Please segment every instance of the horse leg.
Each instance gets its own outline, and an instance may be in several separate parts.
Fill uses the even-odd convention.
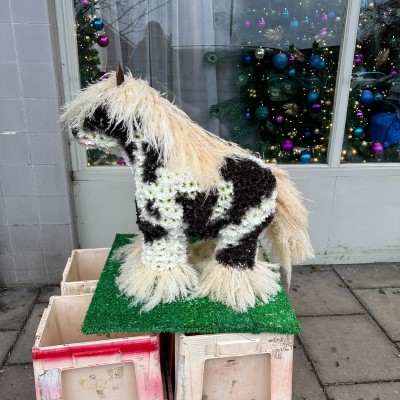
[[[260,224],[244,234],[240,232],[240,226],[233,224],[227,226],[221,230],[213,258],[204,262],[198,286],[198,295],[203,296],[209,296],[212,300],[221,302],[240,312],[244,312],[255,305],[258,299],[265,303],[280,290],[279,282],[280,276],[278,266],[260,260],[257,253],[258,243],[258,237],[272,217],[268,217]]]
[[[134,298],[134,303],[144,303],[142,311],[149,311],[160,303],[169,303],[176,300],[185,298],[192,294],[197,285],[197,274],[188,261],[187,248],[187,241],[183,232],[173,229],[169,232],[155,221],[148,222],[138,214],[138,224],[143,236],[137,239],[131,244],[122,249],[120,257],[123,261],[120,268],[120,274],[117,280],[118,287],[126,296]]]

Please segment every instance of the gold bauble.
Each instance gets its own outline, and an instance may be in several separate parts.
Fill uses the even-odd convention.
[[[368,145],[369,144],[365,141],[362,141],[361,144],[362,147],[367,147]]]
[[[320,132],[321,131],[317,128],[315,129],[314,130],[314,134],[319,134]]]
[[[375,3],[371,1],[371,2],[368,3],[368,9],[372,10],[375,6]]]

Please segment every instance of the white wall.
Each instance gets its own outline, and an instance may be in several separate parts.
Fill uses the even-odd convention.
[[[74,228],[67,152],[58,121],[59,117],[59,106],[62,102],[58,73],[59,66],[53,5],[53,1],[41,0],[0,0],[0,223],[0,284],[41,283],[59,283],[64,266],[74,244]]]

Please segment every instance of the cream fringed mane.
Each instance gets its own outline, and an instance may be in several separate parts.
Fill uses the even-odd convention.
[[[79,97],[66,105],[62,120],[67,120],[72,128],[79,129],[83,126],[85,118],[90,118],[98,107],[104,106],[107,110],[111,122],[122,123],[128,130],[127,144],[133,141],[136,129],[140,131],[140,135],[159,153],[159,159],[163,161],[166,167],[173,172],[178,172],[184,169],[190,171],[193,177],[203,189],[208,190],[216,185],[220,180],[220,169],[226,156],[249,156],[248,152],[238,146],[228,142],[205,130],[195,123],[180,109],[163,97],[144,80],[134,79],[131,74],[125,75],[125,82],[118,87],[115,83],[115,73],[110,73],[108,79],[88,87],[80,92]]]

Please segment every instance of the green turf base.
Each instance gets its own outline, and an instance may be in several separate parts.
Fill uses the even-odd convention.
[[[84,334],[94,334],[118,332],[179,332],[202,333],[220,333],[237,332],[260,333],[264,332],[288,334],[297,334],[300,330],[299,323],[285,293],[281,291],[267,304],[260,303],[245,313],[238,313],[220,303],[213,302],[207,298],[199,298],[188,301],[179,301],[167,304],[160,304],[149,312],[145,313],[140,313],[141,305],[131,306],[131,300],[120,293],[115,281],[119,273],[120,263],[111,259],[114,252],[123,245],[128,244],[135,235],[117,234],[81,329]]]

